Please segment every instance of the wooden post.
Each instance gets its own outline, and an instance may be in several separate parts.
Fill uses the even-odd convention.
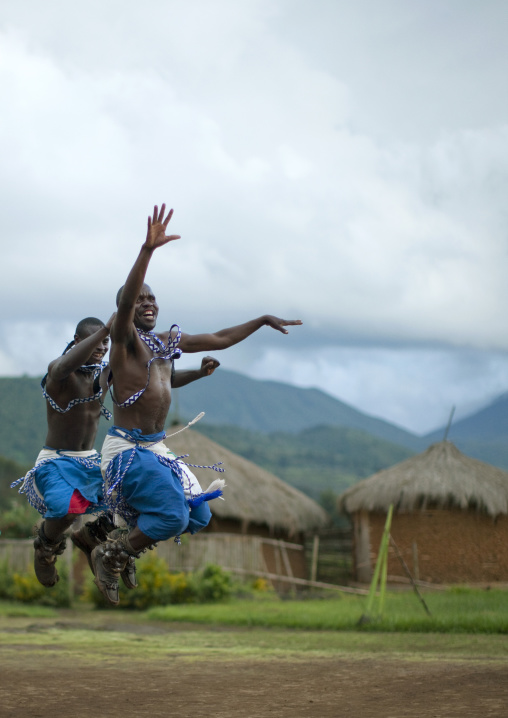
[[[279,546],[285,569],[287,577],[293,577],[293,573],[289,559],[289,558],[285,544],[283,540],[279,540]]]
[[[285,568],[288,578],[294,579],[294,576],[286,546],[285,542],[283,540],[279,540],[279,545]],[[296,589],[297,584],[295,582],[292,586]]]
[[[275,563],[275,572],[279,577],[282,573],[281,560],[281,555],[280,546],[274,543],[273,548]],[[282,589],[281,583],[279,581],[277,584],[276,590],[280,592]]]
[[[313,538],[312,558],[311,567],[311,581],[315,582],[317,579],[317,573],[318,561],[319,547],[320,539],[318,534],[315,534]]]

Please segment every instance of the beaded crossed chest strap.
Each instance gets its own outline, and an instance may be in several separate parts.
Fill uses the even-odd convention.
[[[98,401],[101,403],[101,414],[108,420],[112,419],[112,414],[102,403],[101,398],[103,394],[103,390],[100,384],[100,377],[102,372],[107,366],[106,361],[99,364],[81,366],[77,371],[86,374],[93,374],[93,394],[88,397],[71,399],[66,408],[62,409],[46,391],[46,384],[48,373],[43,377],[41,384],[42,394],[52,408],[60,414],[64,414],[71,410],[75,405]]]
[[[135,329],[142,340],[150,349],[155,354],[147,363],[147,379],[145,387],[135,393],[123,402],[116,401],[113,394],[113,387],[110,385],[110,395],[115,405],[121,408],[129,407],[133,404],[141,397],[148,387],[150,379],[150,367],[153,361],[157,359],[168,360],[173,361],[181,356],[182,352],[178,347],[181,336],[181,331],[179,325],[175,324],[170,327],[168,342],[167,347],[164,343],[154,332],[144,332],[138,328]],[[173,329],[177,329],[174,339],[172,335]]]

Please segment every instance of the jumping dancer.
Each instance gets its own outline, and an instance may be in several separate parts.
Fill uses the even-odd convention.
[[[110,358],[113,380],[111,391],[114,404],[114,425],[109,431],[102,448],[102,470],[105,477],[106,493],[112,508],[122,514],[132,528],[129,534],[114,540],[109,540],[94,549],[92,556],[96,584],[108,601],[114,605],[118,604],[118,578],[129,560],[154,543],[186,532],[195,533],[208,525],[211,515],[206,501],[218,494],[204,495],[194,475],[187,471],[163,443],[165,437],[164,428],[171,401],[171,361],[183,352],[189,353],[224,349],[239,343],[265,325],[287,335],[286,326],[302,324],[300,320],[287,321],[268,314],[234,327],[207,334],[192,335],[181,333],[176,325],[162,333],[154,333],[159,308],[154,295],[144,280],[149,263],[155,249],[177,239],[178,235],[165,236],[173,210],[164,219],[165,205],[159,211],[154,207],[153,218],[148,218],[148,230],[146,239],[124,285],[117,295],[117,315],[111,332],[112,344]]]
[[[41,384],[47,404],[47,420],[48,428],[45,445],[39,454],[34,467],[24,477],[20,493],[25,493],[29,503],[43,515],[44,520],[37,529],[34,545],[34,566],[36,575],[41,584],[48,587],[54,586],[59,579],[55,564],[57,556],[64,552],[66,542],[64,533],[79,515],[101,510],[102,479],[100,469],[100,455],[93,447],[101,414],[111,416],[102,403],[102,397],[107,388],[107,364],[103,361],[109,346],[109,333],[113,317],[105,324],[93,316],[79,322],[73,340],[62,355],[50,363]]]
[[[78,322],[74,338],[62,355],[49,364],[47,373],[41,383],[43,395],[47,402],[47,420],[48,428],[45,445],[38,456],[34,468],[12,486],[22,483],[19,493],[24,493],[30,503],[45,519],[36,530],[37,534],[34,543],[34,566],[37,579],[46,587],[54,586],[59,579],[55,563],[57,558],[65,549],[65,532],[79,515],[102,512],[107,508],[101,502],[103,481],[100,469],[100,454],[93,448],[101,415],[111,419],[111,415],[102,403],[110,369],[104,359],[109,347],[109,335],[114,314],[105,325],[100,319],[90,317]],[[105,512],[94,521],[86,524],[71,536],[73,543],[86,553],[91,567],[90,555],[93,549],[115,529],[111,515]],[[205,357],[199,370],[178,371],[173,376],[173,386],[179,387],[213,373],[220,363],[212,357]],[[136,587],[134,560],[127,563],[121,577],[128,588]]]

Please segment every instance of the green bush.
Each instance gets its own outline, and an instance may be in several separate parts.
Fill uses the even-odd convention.
[[[230,597],[233,591],[233,584],[231,574],[223,570],[220,566],[211,564],[196,576],[196,586],[199,602],[204,603],[217,602],[222,601]]]
[[[173,604],[180,604],[214,602],[225,600],[230,596],[234,589],[230,574],[218,566],[210,565],[201,571],[192,573],[176,572],[170,572],[164,560],[153,554],[147,554],[136,562],[138,588],[128,591],[120,580],[120,606],[127,608],[142,610],[152,607]],[[84,601],[92,603],[99,608],[105,608],[110,606],[93,582],[93,576],[87,577],[82,597]]]
[[[29,566],[24,572],[14,571],[9,567],[8,560],[3,560],[0,564],[0,598],[25,603],[34,603],[45,606],[66,607],[71,606],[71,600],[67,564],[61,560],[58,564],[58,571],[60,579],[54,587],[47,588],[40,584],[35,574],[33,566]]]
[[[40,516],[36,510],[25,500],[11,499],[7,509],[3,510],[1,516],[0,531],[2,538],[32,538],[34,525],[38,522]]]
[[[9,599],[11,594],[10,593],[12,585],[12,572],[10,568],[7,560],[2,560],[0,563],[0,599]]]

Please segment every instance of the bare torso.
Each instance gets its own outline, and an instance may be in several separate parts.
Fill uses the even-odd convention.
[[[101,403],[97,400],[73,406],[65,413],[59,413],[47,402],[47,418],[48,430],[46,438],[46,446],[56,449],[71,451],[83,451],[93,449],[101,413]],[[72,399],[91,397],[94,393],[94,383],[93,374],[85,374],[76,370],[63,380],[52,380],[50,376],[47,377],[46,390],[50,397],[64,410]],[[101,376],[101,385],[104,394],[106,388],[107,374],[106,369]]]
[[[153,434],[163,431],[171,403],[171,361],[157,358],[150,364],[150,376],[148,385],[140,397],[132,405],[124,407],[114,405],[114,423],[126,429],[140,429],[142,434]],[[111,349],[110,364],[113,375],[113,394],[116,402],[122,403],[146,386],[148,375],[147,364],[154,355],[147,345],[135,334],[133,345],[128,347],[113,344]],[[168,333],[156,335],[167,344]]]

